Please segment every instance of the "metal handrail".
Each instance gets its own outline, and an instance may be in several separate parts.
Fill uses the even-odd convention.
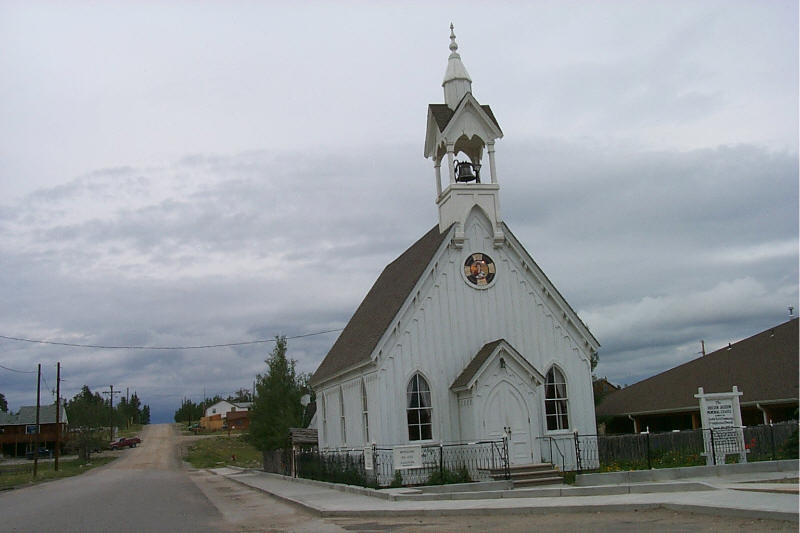
[[[536,439],[546,439],[549,441],[550,455],[550,460],[553,461],[553,445],[555,442],[556,449],[561,457],[561,462],[562,466],[561,469],[563,473],[565,470],[565,456],[558,445],[558,441],[554,439],[550,436],[541,436]]]

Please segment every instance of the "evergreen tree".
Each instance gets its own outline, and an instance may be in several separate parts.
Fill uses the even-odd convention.
[[[6,412],[8,411],[8,407],[7,402],[3,393],[0,393],[0,412]]]
[[[104,440],[101,429],[108,424],[109,406],[107,401],[103,399],[99,393],[93,393],[88,386],[84,385],[79,393],[74,396],[65,406],[70,426],[73,432],[75,444],[77,445],[81,458],[88,460],[90,450],[101,447]]]
[[[74,427],[97,428],[103,427],[108,425],[109,413],[108,401],[102,398],[99,393],[93,393],[87,385],[84,385],[79,393],[74,396],[66,405],[67,414],[70,425]]]
[[[257,378],[255,399],[251,410],[249,439],[254,446],[260,450],[271,450],[286,447],[290,427],[301,427],[303,410],[300,399],[307,389],[307,377],[296,373],[295,360],[286,358],[287,345],[285,336],[276,336],[274,349],[266,362],[268,371],[263,375],[259,374]]]
[[[203,415],[203,403],[195,403],[189,399],[184,399],[179,409],[175,411],[174,418],[175,422],[197,422]],[[206,403],[206,405],[210,405],[210,403]],[[149,413],[149,406],[148,408],[148,415]]]

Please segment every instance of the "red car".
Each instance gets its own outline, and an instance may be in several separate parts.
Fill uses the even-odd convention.
[[[132,448],[136,446],[143,441],[138,437],[132,437],[130,438],[122,437],[110,443],[110,449],[113,450],[122,449],[120,448],[128,447]]]

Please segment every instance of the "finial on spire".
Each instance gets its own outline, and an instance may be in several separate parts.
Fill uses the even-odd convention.
[[[453,54],[457,54],[458,44],[457,46],[456,40],[455,42],[456,37],[454,33],[454,26],[452,22],[451,21],[450,28],[451,32],[450,34],[450,38],[451,42],[450,43],[449,48]]]
[[[442,85],[444,90],[445,103],[453,110],[467,92],[471,92],[471,80],[461,60],[460,54],[457,52],[458,48],[454,31],[454,26],[451,21],[450,28],[450,43],[449,48],[451,52],[448,59],[448,64]]]

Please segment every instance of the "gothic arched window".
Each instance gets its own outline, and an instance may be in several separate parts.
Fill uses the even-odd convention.
[[[545,406],[547,425],[547,430],[564,430],[569,428],[568,415],[568,402],[566,381],[563,374],[557,367],[553,366],[548,372],[546,376],[545,397]]]
[[[415,374],[408,383],[407,390],[407,416],[409,441],[428,440],[432,439],[432,409],[430,388],[426,380],[419,374]]]

